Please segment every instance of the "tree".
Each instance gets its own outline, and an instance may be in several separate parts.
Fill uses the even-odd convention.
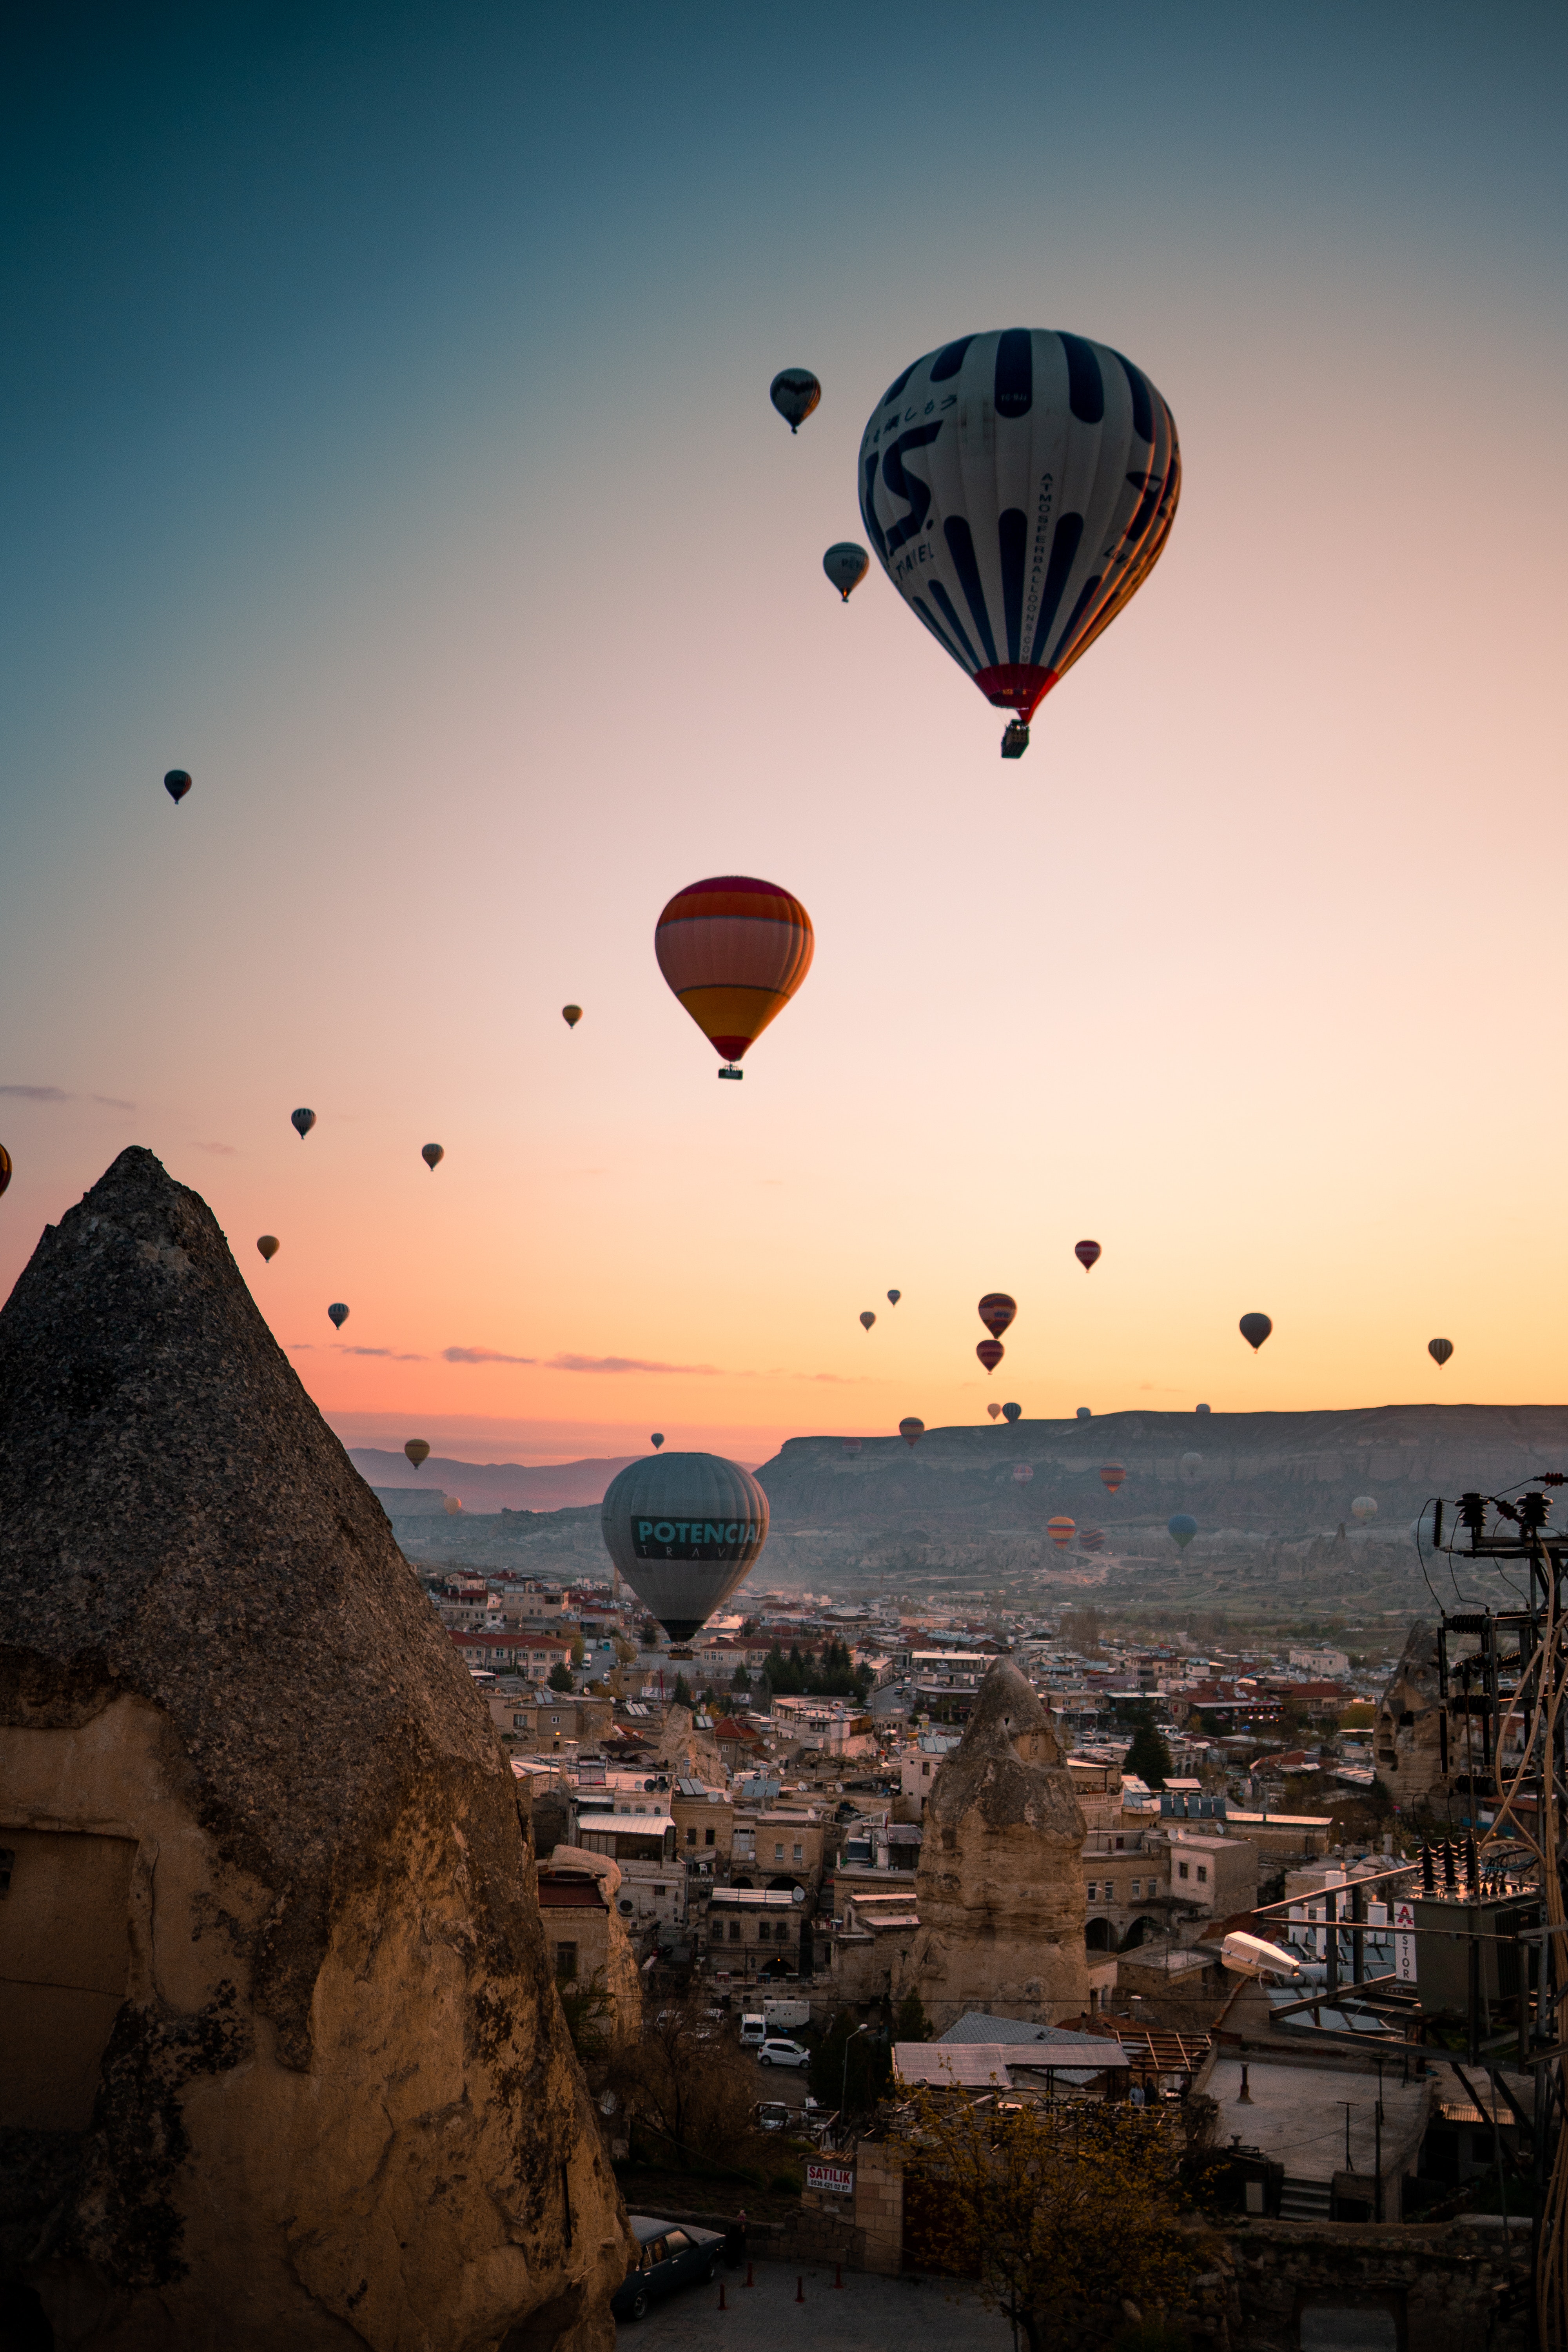
[[[613,1638],[613,1649],[616,1659],[620,1664],[629,1664],[635,1661],[637,1654],[635,1646],[618,1636]]]
[[[922,2084],[910,2091],[887,2134],[887,2144],[903,2156],[907,2199],[911,2177],[937,2192],[926,2201],[928,2225],[949,2271],[977,2277],[982,2303],[1009,2318],[1033,2352],[1109,2340],[1124,2298],[1144,2306],[1175,2301],[1202,2257],[1179,2224],[1181,2146],[1169,2113],[1104,2101],[1026,2102],[1009,2109]]]
[[[926,2042],[935,2038],[931,2023],[923,2009],[918,1991],[911,1990],[903,1996],[894,2009],[891,2033],[893,2042]]]
[[[693,1700],[690,1689],[682,1672],[678,1671],[671,1703],[689,1710],[693,1710]]]
[[[586,1655],[586,1644],[584,1637],[580,1632],[574,1634],[572,1641],[572,1664],[576,1666],[582,1666]]]
[[[727,2163],[748,2152],[750,2110],[755,2095],[750,2063],[739,2048],[719,2037],[706,2014],[707,1995],[693,1992],[645,2010],[641,2038],[612,2064],[613,2086],[625,2100],[637,2136],[648,2141],[657,2161],[685,2164],[695,2158]]]
[[[549,1688],[561,1693],[571,1693],[574,1688],[572,1672],[569,1666],[563,1662],[557,1662],[551,1669],[548,1678]]]
[[[867,2114],[891,2085],[891,2056],[889,2045],[879,2032],[858,2032],[859,2021],[849,2009],[837,2012],[820,2045],[813,2053],[807,2077],[811,2095],[825,2107],[838,2109],[841,2100],[847,2114]]]
[[[1133,1711],[1133,1737],[1123,1764],[1124,1772],[1141,1778],[1151,1790],[1162,1789],[1173,1768],[1169,1748],[1155,1722],[1152,1707],[1144,1705]]]
[[[746,1665],[743,1662],[736,1665],[731,1680],[731,1690],[738,1692],[749,1693],[751,1685],[750,1677]]]
[[[605,2056],[609,2043],[602,2021],[612,2014],[613,2004],[600,1969],[591,1979],[558,1980],[556,1989],[575,2053],[580,2062],[585,2064]]]

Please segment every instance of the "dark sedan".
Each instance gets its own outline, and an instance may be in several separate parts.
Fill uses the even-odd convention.
[[[611,2312],[619,2319],[641,2320],[655,2300],[684,2285],[711,2283],[724,2242],[720,2232],[637,2214],[628,2217],[631,2232],[639,2249],[639,2257],[611,2301]]]

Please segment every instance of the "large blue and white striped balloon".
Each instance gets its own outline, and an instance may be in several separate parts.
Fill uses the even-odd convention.
[[[1166,543],[1180,492],[1180,457],[1173,420],[1164,400],[1138,368],[1109,347],[1067,332],[1014,329],[963,337],[918,360],[896,378],[868,420],[859,448],[860,509],[873,547],[905,602],[994,705],[1017,714],[1009,734],[1022,736],[1037,704],[1140,587]]]

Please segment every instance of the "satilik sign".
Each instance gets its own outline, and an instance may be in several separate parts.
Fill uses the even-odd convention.
[[[805,2186],[808,2190],[816,2190],[842,2196],[852,2196],[854,2189],[854,2167],[818,2160],[808,2160],[805,2168]]]

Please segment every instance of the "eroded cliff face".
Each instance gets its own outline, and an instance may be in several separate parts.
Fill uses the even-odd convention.
[[[37,2289],[61,2346],[363,2347],[426,2352],[601,2352],[612,2337],[605,2300],[624,2270],[619,2206],[553,1992],[511,1774],[481,1706],[369,1495],[268,1332],[209,1211],[144,1151],[130,1150],[40,1244],[0,1318],[0,1836],[16,1856],[0,1941],[0,2271]]]
[[[1420,1805],[1442,1791],[1445,1784],[1440,1748],[1440,1707],[1436,1633],[1428,1624],[1417,1622],[1411,1629],[1403,1654],[1380,1701],[1374,1726],[1374,1769],[1398,1804]]]
[[[899,1990],[917,1990],[927,2012],[940,2030],[972,2007],[1048,2023],[1082,2011],[1089,2000],[1084,1890],[1079,1860],[1086,1825],[1046,1709],[1022,1674],[1004,1660],[988,1672],[961,1745],[945,1760],[931,1788],[917,1881],[918,1933],[904,1963]]]

